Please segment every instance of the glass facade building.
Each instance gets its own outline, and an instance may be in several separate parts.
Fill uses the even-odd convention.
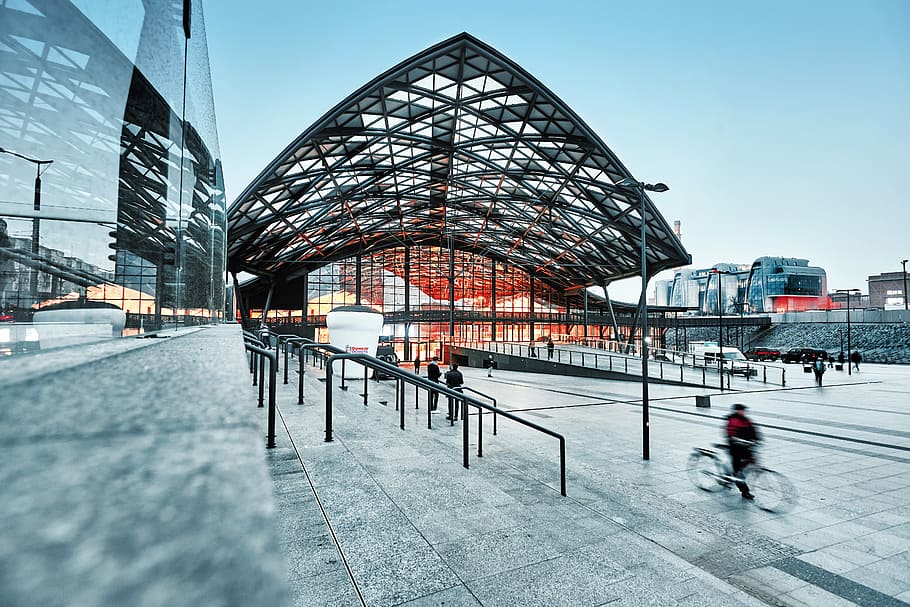
[[[824,269],[807,265],[809,260],[778,257],[760,257],[750,265],[718,264],[709,269],[677,271],[671,281],[659,281],[656,285],[657,304],[689,309],[691,314],[717,315],[719,308],[718,301],[722,302],[724,314],[753,313],[777,313],[824,309],[832,307],[827,294],[826,275]],[[718,300],[718,288],[722,291]]]
[[[146,2],[123,0],[20,0],[0,3],[0,308],[0,348],[8,353],[160,328],[168,324],[191,324],[219,318],[224,308],[224,285],[226,213],[203,14],[201,2]],[[65,335],[53,329],[66,323]]]
[[[827,291],[826,275],[823,268],[809,266],[808,260],[803,259],[776,257],[764,257],[754,260],[749,274],[747,301],[750,311],[773,313],[794,312],[817,309],[826,309],[830,307]]]
[[[351,94],[299,136],[266,167],[229,208],[229,271],[254,276],[240,287],[243,318],[256,323],[263,314],[269,322],[299,322],[320,327],[323,313],[337,304],[362,303],[382,311],[390,331],[408,341],[442,334],[454,339],[501,339],[524,341],[547,335],[587,331],[587,287],[607,287],[612,281],[640,275],[643,231],[649,275],[688,263],[690,258],[670,227],[623,163],[566,104],[523,68],[483,42],[463,32],[396,65]],[[597,325],[622,333],[617,323],[602,319]],[[608,305],[601,298],[596,315]]]

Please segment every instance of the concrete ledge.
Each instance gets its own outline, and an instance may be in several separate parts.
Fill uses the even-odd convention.
[[[0,409],[0,487],[4,487],[0,510],[0,605],[168,605],[287,604],[286,573],[274,520],[274,502],[264,456],[264,440],[259,429],[264,410],[256,408],[237,326],[218,326],[126,348],[122,340],[96,351],[98,362],[86,364],[76,348],[70,356],[82,363],[65,368],[41,362],[42,354],[3,361],[0,371],[3,405]]]

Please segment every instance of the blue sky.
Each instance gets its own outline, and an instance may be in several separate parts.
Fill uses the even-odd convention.
[[[681,220],[683,242],[698,268],[721,262],[749,263],[760,255],[804,257],[827,270],[829,289],[866,287],[867,276],[901,269],[900,260],[910,257],[910,2],[904,0],[768,2],[535,2],[466,1],[458,3],[358,1],[333,2],[209,0],[205,5],[215,104],[229,202],[296,136],[354,90],[393,65],[454,34],[467,31],[501,51],[538,78],[582,117],[639,180],[667,182],[671,191],[652,196],[668,223]],[[633,279],[610,289],[613,298],[636,299],[641,282]]]

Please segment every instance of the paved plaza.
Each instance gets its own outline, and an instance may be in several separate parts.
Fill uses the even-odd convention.
[[[413,388],[405,396],[405,430],[395,409],[395,381],[368,381],[368,405],[363,405],[361,381],[348,381],[348,391],[334,387],[334,442],[325,442],[324,374],[317,368],[307,368],[304,405],[297,405],[297,374],[278,386],[278,448],[265,450],[266,408],[257,408],[238,325],[174,331],[168,339],[129,339],[1,361],[0,453],[0,605],[360,605],[377,606],[690,605],[899,605],[910,601],[910,506],[910,436],[906,397],[910,387],[910,367],[865,365],[854,375],[829,371],[821,389],[791,364],[787,388],[754,386],[754,392],[725,393],[704,389],[652,384],[650,461],[642,461],[640,387],[639,383],[516,372],[464,368],[468,386],[497,398],[501,407],[567,437],[567,497],[561,497],[557,440],[499,417],[495,436],[491,415],[483,416],[483,457],[478,457],[477,415],[469,415],[469,470],[462,467],[462,421],[453,426],[436,413],[429,430],[424,394],[415,410]],[[792,511],[770,515],[732,492],[706,493],[694,489],[685,470],[690,450],[720,440],[722,419],[733,402],[745,402],[766,436],[762,459],[794,480],[800,497]],[[710,395],[710,409],[695,408],[695,395]],[[138,370],[146,381],[124,383],[123,378]]]
[[[910,600],[910,428],[906,397],[910,389],[910,367],[863,365],[859,373],[829,371],[821,388],[796,365],[789,365],[787,387],[754,386],[754,391],[721,392],[707,389],[651,385],[650,461],[642,461],[642,414],[639,383],[513,372],[463,368],[468,386],[498,399],[499,406],[564,435],[567,440],[567,497],[559,495],[558,441],[501,418],[494,437],[491,415],[484,415],[483,458],[477,458],[477,415],[470,415],[470,469],[462,467],[462,422],[446,422],[443,401],[428,430],[425,395],[415,410],[413,391],[406,394],[404,432],[399,427],[394,381],[368,382],[368,405],[362,404],[362,381],[348,381],[349,391],[334,390],[334,442],[324,442],[324,374],[311,366],[305,376],[305,404],[297,405],[296,373],[279,389],[279,447],[266,453],[274,483],[281,539],[296,605],[560,605],[900,605]],[[685,471],[690,450],[719,441],[724,417],[733,403],[744,402],[765,436],[762,461],[792,479],[800,496],[790,512],[769,514],[742,500],[736,492],[706,493],[694,488]],[[695,395],[711,395],[711,408],[695,408]]]

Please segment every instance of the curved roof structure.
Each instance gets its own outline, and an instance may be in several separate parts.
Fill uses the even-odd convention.
[[[349,96],[293,141],[241,194],[229,210],[229,269],[288,279],[335,260],[405,246],[449,246],[519,267],[559,289],[600,284],[640,274],[640,204],[637,192],[615,185],[632,174],[572,110],[529,73],[496,50],[464,32],[400,63]],[[649,274],[688,263],[689,256],[651,201],[645,198]]]

